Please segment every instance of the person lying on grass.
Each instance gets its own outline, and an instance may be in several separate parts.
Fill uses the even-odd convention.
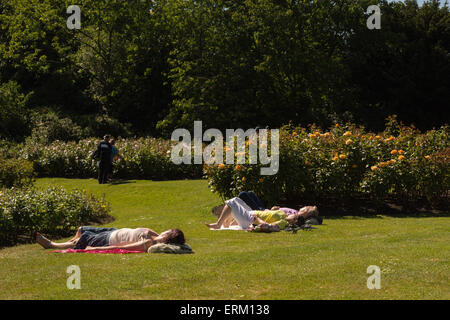
[[[46,249],[83,249],[91,251],[96,250],[105,250],[120,249],[146,252],[152,245],[159,243],[163,243],[183,245],[185,241],[184,235],[182,231],[176,228],[168,230],[159,234],[148,228],[135,228],[137,229],[123,228],[119,229],[113,228],[103,228],[83,226],[78,228],[77,232],[73,238],[67,242],[61,243],[56,243],[51,241],[43,236],[38,231],[36,234],[36,240],[40,245]]]
[[[290,225],[300,225],[304,223],[305,219],[313,215],[318,216],[318,210],[316,206],[310,206],[302,208],[296,213],[288,214],[282,210],[265,210],[263,211],[253,210],[241,199],[235,196],[235,198],[225,201],[225,205],[216,223],[205,223],[208,228],[215,229],[226,228],[232,225],[238,225],[245,230],[253,230],[252,225],[259,225],[263,226],[263,231],[271,232],[274,231],[279,231]]]

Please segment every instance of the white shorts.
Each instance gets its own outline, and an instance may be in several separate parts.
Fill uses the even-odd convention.
[[[237,197],[225,201],[225,203],[231,208],[233,217],[241,228],[245,230],[252,224],[254,220],[254,216],[252,214],[252,209],[241,199]]]

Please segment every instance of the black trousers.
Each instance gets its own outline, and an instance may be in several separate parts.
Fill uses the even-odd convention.
[[[109,172],[110,168],[110,164],[109,161],[100,161],[98,167],[99,169],[98,174],[98,178],[99,184],[103,184],[107,182],[107,176]]]

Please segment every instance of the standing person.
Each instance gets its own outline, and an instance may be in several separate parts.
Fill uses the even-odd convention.
[[[92,159],[98,159],[98,178],[99,184],[103,184],[107,182],[107,176],[109,172],[112,151],[112,147],[109,141],[110,141],[111,137],[107,133],[104,137],[102,141],[98,144],[97,148],[92,155]]]
[[[110,164],[109,168],[108,179],[111,180],[113,175],[114,163],[115,160],[118,159],[123,160],[123,158],[119,153],[118,149],[115,146],[115,139],[110,140],[111,150]]]

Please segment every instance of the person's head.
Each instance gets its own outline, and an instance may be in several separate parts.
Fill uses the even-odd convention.
[[[180,229],[174,228],[161,233],[160,235],[155,238],[155,239],[158,243],[177,244],[181,245],[185,244],[185,240],[183,232]]]
[[[305,206],[301,208],[300,208],[298,212],[300,214],[304,217],[307,218],[313,216],[317,216],[319,215],[319,211],[317,207],[318,206]]]
[[[111,145],[115,145],[115,139],[111,139],[110,143]]]
[[[292,214],[288,216],[287,217],[286,219],[289,224],[289,225],[294,226],[300,226],[304,224],[305,220],[305,218],[299,214]]]
[[[105,134],[103,138],[105,140],[103,141],[109,142],[109,141],[111,138],[112,137],[108,134]]]

